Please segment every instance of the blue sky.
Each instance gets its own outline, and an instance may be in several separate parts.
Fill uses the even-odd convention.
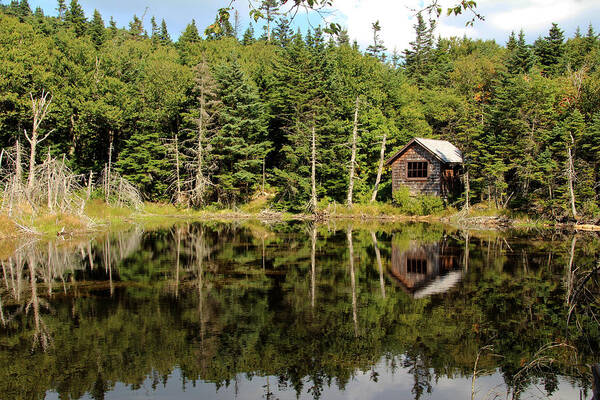
[[[579,24],[584,34],[589,23],[600,33],[600,0],[478,0],[478,9],[485,17],[485,21],[477,21],[473,27],[465,27],[466,17],[441,17],[438,26],[438,34],[445,36],[461,36],[465,34],[471,38],[494,39],[501,44],[505,43],[510,31],[523,28],[529,42],[533,42],[538,36],[546,34],[552,22],[557,22],[568,37],[572,35]],[[368,45],[372,37],[370,27],[372,22],[379,20],[382,27],[381,36],[389,50],[406,48],[414,35],[413,24],[415,23],[414,10],[423,7],[423,0],[334,0],[335,11],[323,17],[299,12],[294,23],[304,29],[311,23],[315,25],[324,19],[339,22],[348,29],[352,39],[357,39],[362,48]],[[195,19],[200,30],[212,23],[218,9],[229,4],[226,0],[79,0],[87,16],[90,17],[96,7],[107,21],[112,15],[119,26],[127,26],[134,13],[141,17],[147,8],[146,16],[144,21],[147,27],[152,16],[165,19],[172,37],[176,38],[191,20]],[[234,5],[239,11],[243,33],[248,25],[248,0],[235,0]],[[56,15],[56,0],[29,0],[31,7],[41,6],[47,14]],[[441,0],[440,3],[446,6],[454,4],[459,0]],[[261,27],[255,27],[256,32],[260,32]],[[260,0],[253,0],[256,4]]]

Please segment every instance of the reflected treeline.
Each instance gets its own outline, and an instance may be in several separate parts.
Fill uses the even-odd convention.
[[[598,237],[549,237],[476,235],[424,223],[388,227],[376,226],[281,224],[277,225],[213,223],[182,223],[166,229],[105,234],[88,241],[33,242],[22,245],[14,254],[2,260],[0,376],[0,398],[44,398],[47,390],[56,390],[62,398],[79,398],[87,393],[99,400],[120,381],[134,390],[150,379],[154,388],[167,383],[174,368],[180,368],[183,388],[201,381],[235,387],[241,377],[266,376],[276,380],[265,387],[265,396],[271,396],[272,386],[319,398],[327,386],[343,389],[358,372],[368,372],[376,382],[379,372],[374,367],[384,360],[386,372],[411,375],[414,399],[434,390],[438,378],[471,377],[476,356],[483,346],[493,345],[494,354],[484,352],[478,362],[482,370],[499,372],[503,378],[503,396],[518,398],[534,384],[550,395],[557,390],[559,376],[586,390],[589,386],[586,365],[596,362],[600,337],[596,314]]]

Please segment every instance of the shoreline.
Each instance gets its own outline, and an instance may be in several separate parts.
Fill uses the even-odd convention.
[[[466,213],[462,211],[449,214],[449,210],[442,214],[419,216],[389,214],[376,207],[357,206],[354,210],[346,208],[336,208],[336,212],[329,212],[326,208],[313,214],[281,212],[265,209],[253,211],[222,210],[218,211],[178,209],[174,206],[148,202],[141,211],[113,207],[102,204],[95,203],[82,215],[62,214],[50,214],[34,216],[28,215],[31,226],[19,223],[17,218],[1,215],[0,241],[9,241],[26,237],[35,238],[69,237],[89,235],[109,231],[127,225],[142,223],[150,224],[184,220],[193,221],[222,221],[226,222],[245,221],[257,221],[263,223],[270,223],[300,221],[312,221],[318,223],[327,223],[331,221],[355,221],[363,223],[377,223],[386,224],[419,222],[444,224],[459,230],[501,231],[516,230],[555,230],[592,233],[600,231],[600,225],[589,224],[563,223],[531,219],[528,215],[521,218],[502,215],[495,213],[486,215],[476,212]]]

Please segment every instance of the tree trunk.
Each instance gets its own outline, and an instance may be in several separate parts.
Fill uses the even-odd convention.
[[[355,337],[359,336],[358,335],[358,331],[357,308],[357,302],[356,283],[354,267],[354,256],[352,236],[352,228],[350,225],[347,230],[347,235],[349,254],[349,259],[351,282],[352,298],[353,321],[354,325]]]
[[[315,304],[315,297],[316,275],[316,243],[317,233],[316,226],[313,225],[311,232],[311,307],[314,308]]]
[[[574,176],[574,166],[571,147],[569,146],[567,147],[568,157],[568,181],[571,203],[571,207],[573,216],[576,220],[577,214],[575,202],[575,195],[573,186]],[[571,137],[572,142],[574,142],[572,135]]]
[[[384,279],[382,262],[380,252],[378,247],[377,240],[375,232],[371,232],[371,235],[378,265],[380,282],[380,286],[382,295],[382,299],[386,297],[385,292],[385,283]]]
[[[176,133],[175,138],[175,147],[176,169],[176,204],[177,204],[181,203],[182,199],[181,192],[180,169],[179,153],[178,142],[178,136]]]
[[[311,203],[312,211],[315,212],[317,211],[317,206],[316,183],[316,139],[315,126],[313,123],[312,132],[311,158]]]
[[[371,203],[375,202],[378,191],[378,186],[379,186],[383,168],[384,163],[385,151],[386,140],[387,136],[387,132],[384,132],[381,148],[380,154],[380,158],[377,175],[375,184],[371,199]]]
[[[112,155],[113,146],[112,135],[112,131],[110,134],[109,153],[109,157],[107,169],[106,174],[106,181],[105,198],[105,202],[109,204],[110,193],[111,177]]]
[[[358,117],[359,103],[359,98],[357,95],[354,116],[353,130],[352,139],[352,146],[350,167],[349,174],[349,186],[348,190],[347,203],[348,207],[351,207],[353,202],[353,194],[354,178],[356,158],[357,140]]]
[[[465,174],[465,204],[464,208],[468,211],[470,207],[470,181],[469,172],[468,168]]]
[[[21,156],[21,150],[20,143],[17,139],[16,146],[15,168],[15,173],[16,181],[17,181],[19,185],[23,183],[22,178],[23,180],[23,172]]]
[[[197,155],[196,178],[195,180],[194,197],[196,200],[196,205],[200,205],[203,203],[204,181],[203,171],[204,151],[203,145],[204,135],[204,106],[205,100],[204,91],[202,91],[200,97],[200,110],[199,117],[197,121],[198,127]]]
[[[46,139],[52,131],[48,132],[41,140],[38,135],[39,133],[39,128],[47,113],[53,98],[48,99],[49,93],[43,91],[41,97],[35,100],[30,92],[30,97],[32,104],[32,108],[33,122],[31,136],[28,136],[26,130],[25,133],[26,138],[30,144],[29,176],[28,177],[28,190],[32,190],[35,184],[35,162],[37,145]]]

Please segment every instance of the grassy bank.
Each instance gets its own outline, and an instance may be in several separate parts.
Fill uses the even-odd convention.
[[[146,203],[138,209],[109,205],[98,199],[87,202],[82,213],[55,213],[39,208],[36,213],[25,208],[10,216],[0,214],[0,239],[12,238],[29,235],[42,237],[69,236],[128,227],[131,223],[142,223],[147,226],[159,226],[172,223],[176,219],[199,220],[221,220],[226,221],[239,220],[276,221],[307,220],[326,221],[337,220],[351,220],[371,223],[420,221],[445,223],[461,229],[479,229],[492,230],[508,228],[523,229],[535,229],[578,228],[574,225],[562,225],[546,220],[495,208],[480,204],[472,207],[469,211],[446,208],[429,215],[407,215],[406,210],[389,203],[357,204],[351,207],[335,203],[329,204],[319,209],[314,213],[293,213],[276,211],[270,208],[268,199],[260,198],[234,209],[219,209],[210,207],[200,210],[179,207],[165,203]]]

